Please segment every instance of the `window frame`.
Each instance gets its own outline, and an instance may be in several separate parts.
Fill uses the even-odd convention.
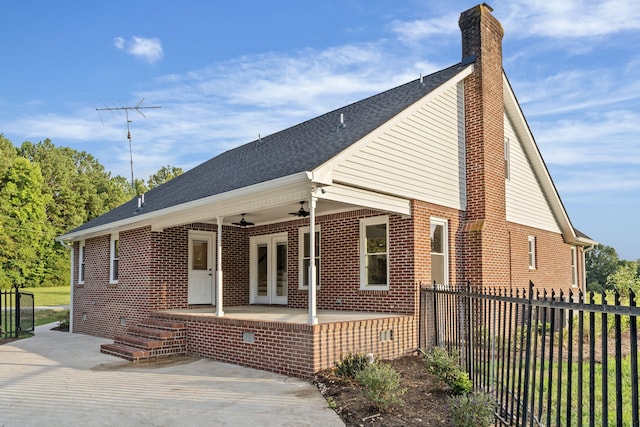
[[[434,217],[430,217],[430,241],[431,239],[431,226],[436,225],[441,225],[443,228],[443,239],[442,244],[443,248],[443,252],[439,253],[435,253],[443,256],[444,265],[443,270],[444,279],[442,284],[436,284],[441,285],[444,289],[448,289],[449,281],[449,239],[448,220],[444,218]],[[430,245],[430,256],[432,276],[432,284],[433,282],[433,253],[431,249],[431,243]]]
[[[529,270],[533,270],[537,269],[536,246],[536,240],[535,236],[528,236],[527,243],[528,262]]]
[[[85,265],[85,249],[86,247],[85,240],[81,240],[79,243],[78,254],[78,284],[85,284],[85,272],[86,274]]]
[[[117,284],[119,280],[119,263],[120,259],[119,255],[120,249],[119,236],[118,232],[111,235],[110,242],[110,246],[109,281],[110,284]],[[114,262],[117,262],[117,266],[118,267],[114,268]]]
[[[511,168],[510,153],[510,140],[507,136],[504,139],[504,156],[505,174],[505,178],[508,182],[509,181],[511,177],[511,173],[510,166]]]
[[[577,288],[578,286],[578,276],[577,253],[577,249],[574,245],[571,248],[571,266],[572,282],[571,284],[573,288]]]
[[[388,214],[383,216],[370,217],[360,219],[359,225],[360,255],[360,290],[376,290],[387,291],[390,287],[390,245],[389,218]],[[367,241],[366,230],[367,226],[376,225],[381,225],[385,224],[386,240],[386,250],[384,253],[386,256],[386,284],[368,284],[367,265],[367,258],[369,254],[367,252]]]
[[[305,235],[310,235],[310,229],[310,226],[300,227],[298,233],[298,261],[299,273],[298,290],[308,290],[309,286],[304,283],[305,273],[304,261],[309,258],[304,255],[305,251],[304,240]],[[320,278],[321,276],[320,272],[321,260],[321,227],[318,225],[315,226],[316,240],[318,249],[315,255],[317,278],[316,289],[320,289]]]

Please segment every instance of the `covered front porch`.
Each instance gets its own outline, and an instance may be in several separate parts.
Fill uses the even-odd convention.
[[[387,359],[396,358],[414,351],[417,343],[418,325],[414,315],[332,310],[317,310],[318,324],[308,324],[308,310],[283,307],[248,305],[226,307],[223,318],[215,315],[215,307],[207,307],[156,311],[150,316],[154,319],[184,323],[186,330],[186,350],[187,354],[309,379],[317,371],[333,367],[340,357],[350,352],[373,354],[376,358]]]

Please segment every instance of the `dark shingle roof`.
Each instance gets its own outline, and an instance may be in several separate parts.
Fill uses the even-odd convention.
[[[338,154],[453,77],[469,65],[468,60],[422,78],[422,84],[416,80],[335,110],[273,134],[222,153],[152,190],[145,195],[144,214],[267,181],[314,169]],[[122,220],[135,216],[138,201],[134,199],[88,222],[72,231],[76,232]],[[345,128],[338,128],[340,112],[344,114]]]

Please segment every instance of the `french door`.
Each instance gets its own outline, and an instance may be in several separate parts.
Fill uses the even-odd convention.
[[[251,237],[250,242],[250,266],[251,288],[250,302],[254,304],[287,304],[288,279],[287,258],[287,233]]]

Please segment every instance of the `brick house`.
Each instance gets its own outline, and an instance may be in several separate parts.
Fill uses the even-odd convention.
[[[502,28],[485,3],[461,13],[462,62],[218,155],[178,177],[58,238],[72,247],[72,331],[115,338],[115,343],[102,349],[132,359],[176,351],[302,377],[333,365],[340,355],[352,351],[392,358],[414,351],[418,345],[419,290],[420,284],[526,287],[531,279],[539,288],[570,289],[584,286],[584,249],[596,243],[573,228],[502,68]]]

